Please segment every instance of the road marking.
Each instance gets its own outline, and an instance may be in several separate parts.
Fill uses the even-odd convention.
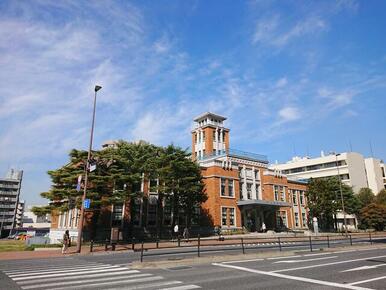
[[[342,271],[340,271],[341,273],[345,272],[358,271],[362,270],[375,269],[379,267],[386,266],[386,264],[377,264],[379,265],[363,266],[359,267],[346,270]]]
[[[30,289],[47,287],[68,285],[69,288],[74,288],[74,286],[72,285],[87,283],[94,282],[98,282],[111,281],[119,279],[127,279],[144,277],[148,277],[152,275],[153,274],[133,274],[135,275],[131,275],[119,277],[107,277],[96,279],[89,279],[73,281],[56,282],[50,283],[37,284],[26,286],[22,286],[22,289]]]
[[[82,288],[92,288],[104,286],[121,284],[125,284],[139,282],[144,282],[160,280],[165,279],[161,276],[155,276],[151,277],[134,279],[124,279],[117,281],[113,281],[97,283],[91,283],[84,285],[82,285]],[[63,287],[50,288],[50,290],[67,290],[70,288],[67,286]]]
[[[21,277],[11,278],[15,281],[18,281],[30,279],[45,278],[54,277],[73,276],[79,274],[87,274],[92,273],[109,272],[120,271],[125,270],[121,268],[117,268],[109,269],[111,268],[107,268],[105,269],[92,270],[90,271],[86,269],[84,271],[80,271],[71,273],[64,273],[52,274],[40,275],[29,277]]]
[[[180,286],[168,288],[163,288],[160,290],[184,290],[197,289],[202,287],[195,285],[182,285],[184,286]]]
[[[60,281],[72,280],[76,279],[85,278],[93,278],[106,276],[106,273],[99,273],[95,274],[83,275],[85,274],[67,277],[59,277]],[[56,281],[59,279],[55,277],[54,278],[34,279],[33,279],[26,281],[22,281],[16,282],[20,285],[25,285],[33,283],[49,282]],[[139,273],[139,271],[135,270],[128,270],[122,269],[122,271],[116,272],[108,273],[109,276],[115,276],[126,275],[130,274]]]
[[[339,256],[331,256],[329,257],[316,258],[301,260],[285,260],[281,261],[273,262],[273,264],[280,263],[290,263],[307,262],[319,260],[323,260],[328,259],[336,258]]]
[[[251,262],[258,261],[262,261],[265,259],[251,259],[247,260],[241,260],[231,261],[221,262],[224,264],[238,263]]]
[[[267,260],[274,260],[283,259],[290,258],[301,257],[301,255],[295,255],[291,256],[285,256],[277,257],[267,258]]]
[[[106,265],[102,265],[100,266],[84,267],[72,270],[69,269],[63,270],[60,268],[59,268],[55,270],[42,271],[38,271],[26,273],[11,274],[7,273],[8,276],[12,278],[15,277],[20,277],[33,275],[38,274],[45,275],[45,274],[64,273],[68,273],[77,272],[81,270],[93,270],[111,268],[120,268],[117,266]]]
[[[21,271],[19,266],[17,269],[3,269],[0,271],[2,271],[8,274],[15,274],[32,272],[48,270],[53,270],[58,269],[57,266],[53,265],[49,265],[45,267],[39,267],[41,266],[35,267],[23,267],[23,271],[22,269]],[[80,268],[98,266],[105,265],[107,264],[93,263],[88,263],[86,264],[66,265],[60,267],[60,269],[73,269]]]
[[[345,250],[343,251],[338,251],[334,253],[345,253],[356,252],[356,250]]]
[[[386,257],[386,255],[382,255],[384,256],[379,256],[369,257],[357,259],[341,261],[334,262],[328,263],[323,264],[311,265],[300,267],[284,269],[273,271],[271,272],[276,273],[282,272],[298,270],[305,269],[320,267],[333,265],[340,264],[349,263],[353,262],[366,260],[371,259],[382,258]]]
[[[286,279],[293,280],[310,283],[314,284],[323,285],[342,288],[358,290],[369,290],[369,288],[365,288],[352,285],[344,284],[313,279],[302,277],[293,276],[282,274],[251,269],[238,266],[230,265],[226,265],[219,263],[212,263],[212,265],[217,266],[235,269],[239,270],[253,273],[258,274],[271,276]]]
[[[162,282],[154,283],[150,284],[136,285],[132,287],[126,287],[123,289],[128,290],[139,289],[155,287],[166,286],[171,285],[180,284],[183,282],[179,281],[164,281],[166,282]],[[122,290],[123,288],[119,287],[121,288],[107,288],[110,290]]]
[[[318,253],[316,254],[309,254],[301,255],[306,257],[313,256],[317,256],[326,255],[330,255],[334,253]]]
[[[358,281],[353,283],[349,283],[349,285],[355,285],[365,283],[379,280],[384,279],[386,279],[386,276],[382,276],[380,277],[374,278],[366,280]]]

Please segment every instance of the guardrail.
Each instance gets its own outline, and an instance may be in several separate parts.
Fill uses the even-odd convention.
[[[386,232],[367,232],[369,233],[350,234],[347,236],[329,235],[293,237],[242,237],[232,238],[234,237],[205,238],[198,237],[187,241],[183,239],[179,238],[173,241],[147,240],[132,242],[132,250],[140,252],[140,261],[143,262],[145,256],[160,256],[174,253],[187,254],[196,253],[197,257],[206,252],[219,251],[239,251],[245,254],[254,250],[261,249],[275,249],[282,251],[287,248],[304,248],[308,249],[312,252],[317,248],[329,248],[335,245],[348,245],[352,246],[359,243],[367,243],[372,244],[376,242],[386,243]],[[165,252],[153,251],[157,249],[180,249],[177,251],[171,252]]]

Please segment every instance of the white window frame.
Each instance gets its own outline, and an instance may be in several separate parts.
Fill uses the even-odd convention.
[[[220,196],[223,197],[227,197],[226,192],[226,178],[222,177],[220,177],[220,181],[219,183],[220,187],[219,191],[220,189]],[[222,190],[223,180],[224,182],[224,195],[222,191]]]
[[[280,195],[279,186],[277,185],[273,185],[274,200],[277,201],[279,201]]]
[[[228,179],[228,187],[227,185],[228,191],[228,197],[231,198],[235,198],[235,194],[234,181],[233,179]],[[229,191],[230,188],[229,184],[231,183],[232,185],[232,192]]]
[[[294,225],[296,228],[300,227],[300,221],[299,212],[294,212]],[[297,216],[297,220],[296,218]]]
[[[221,206],[220,208],[221,226],[224,227],[232,228],[237,227],[237,218],[236,207],[228,206]],[[227,222],[230,221],[230,210],[228,213],[228,209],[233,209],[234,211],[234,225],[230,225],[228,226],[227,224],[223,225],[222,222],[222,214],[223,208],[226,209],[227,216],[226,214],[226,220]]]

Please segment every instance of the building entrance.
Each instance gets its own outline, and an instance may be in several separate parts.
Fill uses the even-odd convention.
[[[262,232],[262,224],[264,223],[266,227],[266,230],[275,230],[275,207],[271,206],[254,206],[252,207],[245,207],[241,209],[242,217],[242,224],[248,231],[253,232]]]

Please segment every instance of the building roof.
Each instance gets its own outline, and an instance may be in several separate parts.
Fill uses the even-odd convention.
[[[212,117],[222,121],[226,120],[227,118],[217,114],[209,112],[204,112],[206,113],[201,114],[193,119],[195,120],[193,121],[197,122],[201,120],[206,118],[207,117]]]

